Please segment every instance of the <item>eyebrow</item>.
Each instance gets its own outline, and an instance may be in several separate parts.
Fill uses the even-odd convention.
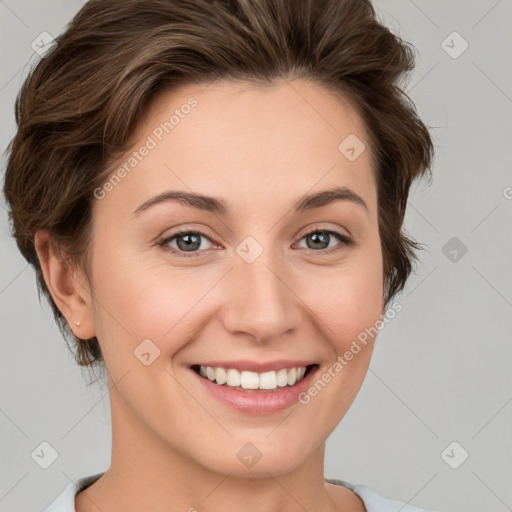
[[[233,215],[228,205],[224,200],[213,197],[191,192],[179,191],[166,191],[151,198],[140,205],[132,214],[137,215],[142,212],[157,204],[167,202],[176,202],[200,210],[227,216]],[[335,187],[330,189],[310,194],[303,197],[295,203],[294,208],[295,212],[302,212],[324,206],[337,200],[348,201],[360,206],[364,208],[368,214],[369,212],[368,206],[361,196],[360,196],[351,189],[346,187]]]

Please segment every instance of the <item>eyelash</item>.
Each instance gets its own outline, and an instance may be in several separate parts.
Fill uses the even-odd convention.
[[[349,247],[355,244],[352,238],[346,235],[333,230],[321,229],[316,228],[302,235],[301,240],[314,233],[320,233],[333,235],[342,243],[340,245],[326,249],[315,250],[311,249],[306,249],[309,254],[316,254],[320,253],[323,255],[330,254],[338,251],[345,247]],[[199,231],[185,229],[178,231],[170,236],[165,238],[158,242],[158,245],[171,252],[178,255],[180,257],[198,257],[205,251],[192,251],[189,253],[172,248],[170,248],[167,244],[179,236],[185,234],[191,234],[201,236],[213,243],[215,243],[212,239],[205,234]]]

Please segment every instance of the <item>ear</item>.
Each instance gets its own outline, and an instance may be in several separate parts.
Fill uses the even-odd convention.
[[[48,229],[38,230],[35,236],[35,247],[47,287],[55,303],[66,319],[74,334],[79,338],[88,339],[96,335],[93,318],[91,293],[87,282],[82,274],[63,261],[61,253],[55,245]],[[80,326],[76,326],[76,322],[80,322]]]

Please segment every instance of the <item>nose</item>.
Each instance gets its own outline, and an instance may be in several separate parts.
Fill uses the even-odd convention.
[[[269,343],[284,336],[288,336],[297,330],[303,317],[304,304],[294,290],[292,275],[290,271],[285,269],[285,262],[279,261],[267,250],[254,261],[249,263],[241,258],[235,258],[234,267],[224,285],[227,299],[223,305],[223,313],[224,327],[233,335],[239,336],[244,335],[259,343]]]

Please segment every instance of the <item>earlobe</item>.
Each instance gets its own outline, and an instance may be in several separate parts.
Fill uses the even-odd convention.
[[[35,246],[46,285],[55,303],[66,319],[70,327],[76,336],[82,339],[88,339],[96,336],[94,327],[92,311],[92,303],[89,289],[84,279],[78,276],[77,272],[63,261],[62,254],[55,245],[55,242],[47,228],[37,232],[35,236]]]

